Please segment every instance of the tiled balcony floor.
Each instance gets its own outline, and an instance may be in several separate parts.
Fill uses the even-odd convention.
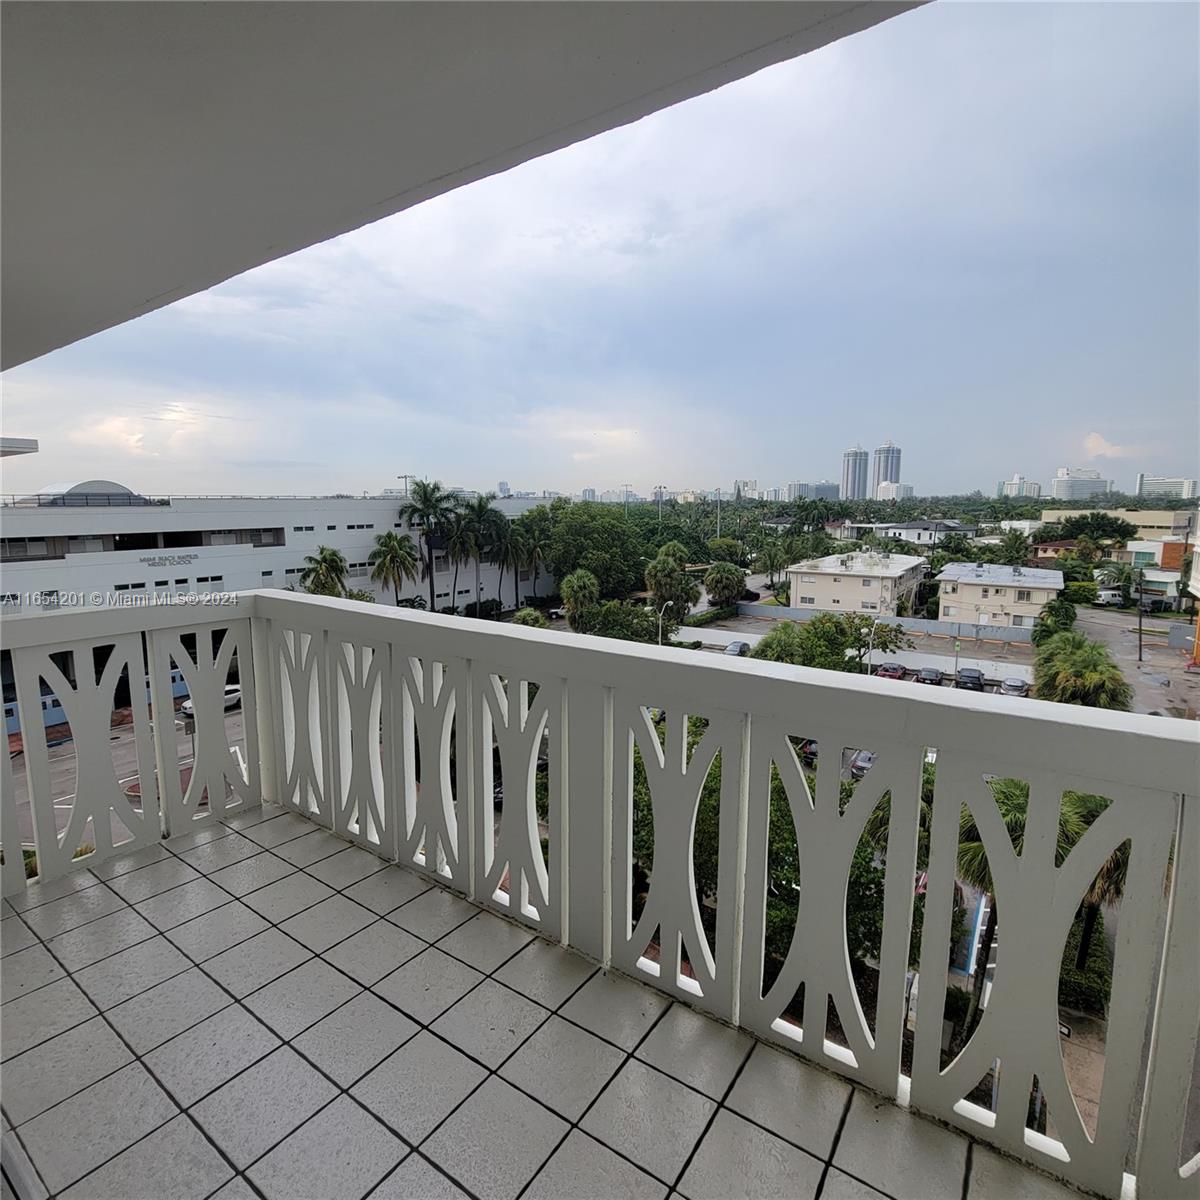
[[[93,1200],[232,1200],[260,1195],[272,1200],[379,1200],[657,1197],[858,1200],[1065,1200],[1078,1194],[645,988],[611,974],[286,813],[264,809],[128,858],[16,898],[0,922],[5,1170],[11,1180],[23,1173],[31,1195]]]

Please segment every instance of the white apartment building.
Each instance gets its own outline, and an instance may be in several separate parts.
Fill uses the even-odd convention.
[[[1113,491],[1113,481],[1103,479],[1098,471],[1091,469],[1077,469],[1060,467],[1051,483],[1051,498],[1062,500],[1077,499],[1085,499],[1095,495],[1101,495]]]
[[[788,567],[791,607],[840,612],[862,612],[897,615],[897,604],[903,599],[910,608],[918,586],[925,574],[927,563],[924,557],[871,552],[828,555]]]
[[[914,489],[912,485],[891,481],[885,481],[878,484],[875,498],[880,501],[900,500],[914,497]]]
[[[939,585],[939,619],[959,623],[1003,627],[1031,627],[1045,604],[1056,597],[1063,588],[1063,575],[1059,571],[970,562],[949,563],[937,577]]]
[[[997,486],[996,494],[998,498],[1005,497],[1024,497],[1035,498],[1041,495],[1041,484],[1027,479],[1019,473],[1013,476],[1011,480],[1001,481]]]
[[[1139,473],[1136,480],[1135,496],[1164,496],[1182,499],[1192,499],[1200,495],[1200,484],[1197,480],[1179,477],[1160,477]]]
[[[1005,532],[1016,530],[1029,537],[1046,522],[1037,518],[1029,520],[1003,520],[999,522],[1000,529]]]
[[[349,564],[348,586],[373,593],[380,603],[394,603],[394,592],[371,581],[368,557],[380,532],[410,532],[398,516],[399,497],[144,497],[113,481],[93,480],[75,484],[60,484],[3,506],[0,545],[0,592],[5,616],[28,615],[67,608],[120,605],[174,597],[270,587],[298,589],[305,558],[324,545],[340,550]],[[474,601],[474,567],[460,567],[457,583],[444,553],[435,555],[435,608],[464,606]],[[501,579],[495,565],[483,563],[480,580],[483,600],[496,598]],[[497,500],[495,506],[511,518],[535,505],[535,500]],[[428,604],[428,582],[420,579],[402,586],[401,598],[424,597]],[[506,572],[501,599],[506,609],[513,607],[513,576]],[[532,589],[532,576],[518,581],[522,596]],[[547,592],[552,584],[543,572],[539,590]]]

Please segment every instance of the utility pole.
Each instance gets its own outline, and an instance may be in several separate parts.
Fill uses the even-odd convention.
[[[658,485],[657,491],[658,493],[658,521],[660,528],[662,523],[662,506],[666,485]]]
[[[623,483],[622,487],[624,491],[624,514],[627,519],[628,513],[628,508],[631,485],[630,483]]]
[[[717,508],[717,530],[716,535],[719,539],[721,535],[721,490],[718,486],[716,490]]]
[[[1138,573],[1138,663],[1143,662],[1143,628],[1144,606],[1144,568],[1139,568]]]

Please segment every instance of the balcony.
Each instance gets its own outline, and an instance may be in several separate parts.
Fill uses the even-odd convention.
[[[1196,1197],[1195,1089],[1200,899],[1200,753],[1194,724],[907,685],[276,592],[255,592],[214,607],[161,606],[67,612],[6,623],[24,745],[3,767],[3,1168],[18,1197],[602,1197],[1051,1198],[1086,1191],[1109,1197]],[[1126,852],[1106,1018],[1092,1023],[1090,1072],[1064,1040],[1058,985],[1064,945],[1092,878],[1122,848]],[[978,1018],[962,1045],[945,1046],[964,811],[989,859],[998,930]],[[866,970],[850,951],[847,911],[865,829],[874,824],[879,933]],[[1057,861],[1056,832],[1064,792],[1104,797],[1105,810]],[[1015,778],[1029,789],[1022,837],[1013,845],[993,784]],[[176,729],[174,681],[181,671],[195,706],[195,729]],[[46,733],[41,702],[49,689],[71,726]],[[223,688],[237,677],[243,708],[227,715]],[[849,748],[874,753],[866,771],[845,768]]]

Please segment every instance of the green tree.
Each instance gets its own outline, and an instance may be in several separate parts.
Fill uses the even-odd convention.
[[[1031,639],[1035,647],[1042,645],[1059,633],[1069,630],[1074,625],[1076,618],[1076,606],[1064,597],[1060,596],[1048,602],[1042,607],[1031,634]]]
[[[656,612],[668,603],[671,607],[664,612],[664,624],[677,625],[687,616],[691,608],[699,599],[700,589],[695,580],[685,574],[679,562],[675,558],[661,554],[645,569],[646,588],[651,592],[653,604]]]
[[[965,805],[961,813],[958,862],[958,877],[987,895],[989,910],[977,956],[971,1006],[968,1013],[967,1027],[980,1004],[996,928],[997,916],[992,877],[982,836],[970,811]],[[1029,799],[1029,784],[1018,779],[992,779],[990,784],[997,810],[1012,842],[1014,852],[1020,857],[1023,850]],[[1060,867],[1088,826],[1087,814],[1076,793],[1063,793],[1060,806],[1055,852],[1055,866]]]
[[[1100,558],[1100,548],[1097,540],[1085,533],[1078,538],[1074,549],[1073,557],[1086,564],[1092,564]]]
[[[1097,581],[1103,588],[1120,588],[1123,606],[1129,606],[1132,599],[1132,593],[1137,583],[1137,571],[1131,564],[1112,561],[1107,561],[1100,564]]]
[[[494,507],[495,493],[490,492],[477,495],[463,506],[466,528],[466,548],[469,558],[475,563],[475,579],[474,600],[478,608],[481,597],[480,575],[482,562],[491,556],[497,531],[507,524],[507,518]]]
[[[542,629],[549,628],[549,622],[545,615],[536,609],[526,607],[518,610],[512,618],[513,624]]]
[[[1133,689],[1105,646],[1075,632],[1063,632],[1055,635],[1039,646],[1035,662],[1034,674],[1035,694],[1041,699],[1064,703],[1129,712],[1132,705]]]
[[[999,546],[997,561],[1002,564],[1013,566],[1027,566],[1030,557],[1031,547],[1029,539],[1018,529],[1010,529],[1004,534]]]
[[[733,563],[737,565],[744,565],[744,554],[741,546],[736,539],[728,537],[713,538],[708,541],[707,545],[710,556],[714,562],[721,561]]]
[[[780,621],[755,645],[751,652],[751,657],[766,661],[805,665],[808,646],[803,628],[798,622],[788,621]]]
[[[434,556],[435,544],[456,506],[455,497],[443,488],[439,481],[415,480],[412,485],[408,500],[400,506],[399,515],[410,527],[420,529],[425,548],[425,558],[422,572],[429,585],[429,610],[433,612],[435,605]]]
[[[375,546],[368,558],[372,580],[394,588],[395,604],[399,605],[400,589],[405,581],[416,581],[420,570],[419,554],[412,540],[393,531],[389,531],[375,536]]]
[[[654,557],[670,557],[677,561],[680,567],[685,567],[689,561],[690,555],[687,547],[681,542],[677,540],[670,540],[662,545]]]
[[[782,544],[776,541],[772,541],[767,544],[757,556],[754,564],[757,569],[768,574],[769,583],[773,586],[777,575],[784,571],[790,562]]]
[[[533,596],[537,596],[539,575],[546,569],[551,542],[551,530],[548,522],[536,521],[526,522],[518,521],[524,541],[525,559],[524,565],[532,572]]]
[[[575,631],[579,631],[578,623],[583,612],[587,609],[598,604],[601,592],[598,580],[587,570],[579,568],[562,578],[560,585],[560,592],[566,612],[569,626]]]
[[[375,596],[368,590],[347,587],[344,592],[344,598],[350,600],[367,603],[375,603]]]
[[[864,613],[848,613],[834,616],[843,624],[847,649],[853,653],[854,659],[861,668],[869,653],[883,655],[914,647],[912,639],[903,626],[872,618]]]
[[[447,556],[453,567],[453,578],[451,592],[452,606],[457,613],[458,603],[458,582],[460,567],[471,560],[473,545],[472,527],[466,510],[461,508],[453,512],[444,527],[444,543]]]
[[[729,607],[736,603],[745,588],[745,580],[743,571],[732,563],[719,561],[713,564],[704,577],[704,585],[713,604],[717,607]]]
[[[594,603],[581,610],[572,626],[575,631],[595,636],[653,644],[657,642],[658,630],[658,615],[641,604],[610,600],[600,603]]]
[[[336,549],[325,546],[319,546],[315,555],[306,555],[303,560],[304,566],[299,577],[300,586],[306,591],[312,594],[339,597],[344,596],[346,580],[349,568],[345,557]]]
[[[525,561],[525,546],[523,532],[505,519],[502,525],[498,525],[493,536],[491,556],[493,561],[499,568],[497,599],[501,601],[501,596],[505,572],[509,570],[513,573],[515,608],[520,606],[519,587],[519,575]]]
[[[1124,519],[1102,512],[1087,512],[1064,519],[1059,527],[1061,531],[1061,537],[1065,539],[1079,538],[1085,536],[1094,541],[1110,541],[1123,544],[1130,539],[1137,536],[1137,527]]]
[[[642,544],[632,523],[625,520],[618,507],[587,502],[566,506],[554,522],[549,555],[549,563],[555,575],[562,580],[581,567],[596,578],[602,596],[623,598],[639,586],[642,573]]]

